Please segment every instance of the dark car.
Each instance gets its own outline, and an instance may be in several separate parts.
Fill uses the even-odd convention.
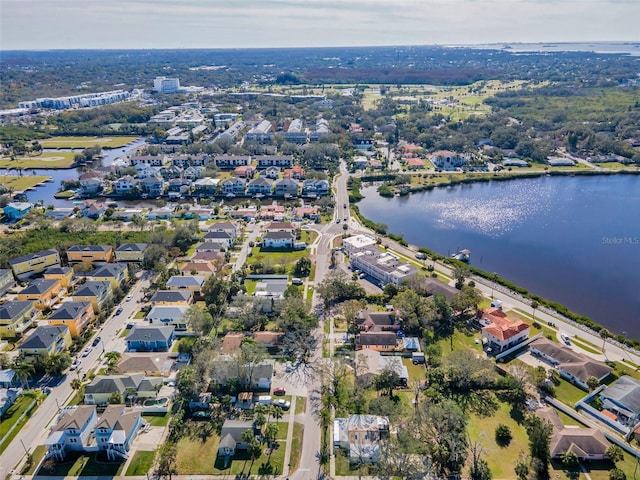
[[[97,346],[100,342],[102,340],[100,336],[96,337],[93,341],[92,346]]]
[[[286,393],[286,391],[284,387],[278,387],[273,390],[273,394],[278,396],[285,395]]]
[[[118,307],[115,313],[117,315],[119,315],[123,311],[122,307]]]

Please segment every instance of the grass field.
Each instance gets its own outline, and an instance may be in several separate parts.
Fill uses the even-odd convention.
[[[306,397],[298,396],[296,397],[295,414],[297,414],[295,415],[304,413],[306,409]]]
[[[16,168],[27,169],[40,169],[47,168],[51,169],[66,168],[70,168],[73,163],[74,157],[77,154],[73,152],[64,152],[46,152],[40,155],[29,157],[22,157],[12,160],[6,157],[0,158],[0,168],[12,169]]]
[[[29,188],[35,187],[37,185],[52,178],[48,176],[21,176],[11,175],[9,176],[0,176],[0,185],[6,188],[10,189],[14,191],[23,191]]]
[[[215,474],[214,463],[216,461],[218,444],[219,438],[214,432],[203,441],[199,438],[188,437],[180,439],[177,444],[177,454],[176,463],[179,475],[207,474]]]
[[[85,148],[99,145],[104,148],[120,148],[137,139],[139,137],[131,136],[97,137],[84,136],[63,136],[40,140],[39,142],[43,148]]]
[[[58,463],[50,459],[43,463],[37,473],[37,476],[69,476],[76,477],[99,476],[108,476],[112,477],[120,475],[124,463],[120,462],[113,462],[97,461],[95,452],[84,456],[70,456],[68,461],[62,463]]]
[[[28,410],[29,407],[35,400],[33,396],[21,395],[2,417],[2,421],[0,423],[0,438],[4,437],[15,424],[16,427],[4,440],[2,444],[0,444],[0,452],[4,451],[6,447],[17,434],[26,422],[35,411],[35,405],[23,419],[18,422],[21,415]]]
[[[295,422],[294,426],[291,449],[290,460],[289,467],[290,465],[290,473],[296,470],[298,467],[300,459],[304,433],[304,428],[302,424]]]
[[[125,474],[127,476],[143,476],[150,472],[150,471],[153,466],[155,455],[155,451],[136,451],[129,465]]]
[[[167,414],[161,415],[147,414],[143,414],[142,417],[152,426],[165,426],[168,424],[170,417],[170,412],[165,413]]]
[[[21,472],[22,475],[34,475],[47,450],[45,445],[39,445],[33,450],[32,454],[33,462],[31,466],[27,468],[26,463]]]

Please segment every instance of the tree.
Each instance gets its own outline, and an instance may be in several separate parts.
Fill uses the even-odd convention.
[[[105,353],[105,357],[107,360],[107,366],[109,371],[114,371],[116,368],[119,361],[121,357],[121,353],[117,351],[110,351]]]
[[[393,389],[400,384],[400,378],[398,374],[394,368],[390,366],[386,366],[380,373],[374,377],[373,382],[375,389],[379,391],[384,391],[389,397],[393,397]]]
[[[353,281],[348,282],[346,273],[341,270],[334,270],[328,275],[317,285],[316,290],[319,296],[323,299],[324,305],[327,308],[334,304],[345,300],[354,299],[360,299],[365,297],[365,291],[360,285]]]
[[[119,391],[114,391],[110,396],[108,399],[108,403],[111,404],[122,404],[123,400],[122,396]]]
[[[20,360],[16,359],[12,367],[12,369],[17,377],[20,381],[23,388],[26,384],[26,388],[29,388],[28,380],[35,374],[35,367],[33,363],[25,360],[24,359]]]
[[[160,478],[167,477],[171,480],[172,479],[172,475],[177,473],[176,461],[177,451],[175,443],[169,442],[162,445],[158,451],[156,462],[157,466],[156,473]]]
[[[179,369],[177,376],[176,386],[182,398],[188,401],[197,398],[201,390],[200,385],[201,376],[197,375],[195,368],[191,365]]]
[[[59,376],[64,371],[71,366],[72,360],[69,354],[65,352],[54,352],[47,356],[44,361],[44,372],[52,376]]]
[[[552,431],[552,426],[550,422],[546,421],[535,415],[528,417],[527,426],[527,431],[529,439],[529,444],[532,468],[534,466],[534,471],[539,475],[545,475],[548,471],[548,467],[550,460],[550,442]],[[534,462],[537,458],[538,462]]]
[[[512,438],[512,434],[510,429],[507,425],[503,424],[499,424],[495,430],[495,437],[497,445],[505,446],[509,444]]]
[[[71,386],[73,390],[80,390],[82,386],[82,381],[78,378],[74,378],[71,382],[70,386]]]
[[[609,471],[609,480],[627,480],[626,474],[621,470],[617,468],[615,468]]]
[[[599,334],[603,341],[602,350],[603,353],[605,353],[605,346],[606,340],[609,336],[610,338],[610,333],[607,329],[603,328],[602,328],[599,333]]]
[[[527,480],[529,476],[529,460],[526,456],[521,453],[514,468],[514,471],[518,480]]]
[[[268,445],[270,448],[274,445],[277,438],[278,432],[278,427],[277,423],[268,423],[265,428],[264,435]]]
[[[406,290],[399,293],[391,299],[391,302],[398,311],[400,316],[402,325],[404,329],[410,332],[415,332],[429,325],[429,323],[437,318],[437,313],[433,302],[424,297],[422,297],[412,290]]]
[[[297,277],[305,277],[309,275],[311,271],[312,264],[310,259],[306,257],[301,257],[296,263],[294,269],[294,275]]]
[[[534,301],[531,302],[532,314],[533,312],[532,319],[534,323],[535,321],[535,315],[536,311],[539,307],[540,306],[539,302],[538,302],[534,300]]]
[[[586,380],[587,386],[588,386],[590,390],[592,390],[596,389],[599,385],[600,382],[599,381],[595,376],[589,376]]]
[[[191,326],[192,330],[199,335],[207,335],[211,330],[213,326],[213,318],[209,311],[199,305],[195,304],[190,306],[183,316],[183,320],[186,324]]]
[[[455,311],[463,313],[470,309],[475,310],[482,300],[482,297],[476,289],[468,285],[464,285],[453,297],[451,301],[451,306]]]
[[[579,464],[579,459],[576,453],[570,450],[562,454],[562,463],[565,468],[571,471],[577,468]]]
[[[615,444],[611,444],[606,450],[606,454],[614,465],[618,462],[624,460],[624,452],[621,447]]]

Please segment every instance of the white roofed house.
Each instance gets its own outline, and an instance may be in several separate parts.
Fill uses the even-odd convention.
[[[435,167],[446,171],[453,170],[457,168],[461,167],[466,163],[466,159],[465,155],[450,151],[446,150],[442,150],[431,153],[431,160]]]
[[[149,322],[150,325],[167,326],[173,326],[176,332],[186,331],[188,327],[187,323],[183,318],[189,307],[182,305],[165,305],[163,306],[154,306],[145,317]]]
[[[281,231],[283,232],[268,232],[263,235],[262,240],[262,248],[287,249],[293,249],[295,242],[295,235],[289,232]]]
[[[120,178],[112,183],[113,193],[117,195],[123,195],[132,192],[136,191],[138,187],[138,180],[128,175]]]
[[[274,137],[272,121],[264,120],[250,130],[245,136],[245,141],[254,141],[262,143],[270,143]]]

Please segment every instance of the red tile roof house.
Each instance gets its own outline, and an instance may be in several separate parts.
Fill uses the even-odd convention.
[[[421,169],[425,168],[424,167],[424,162],[422,159],[418,158],[408,158],[404,160],[408,168],[412,170]]]
[[[512,321],[506,318],[506,314],[500,308],[490,308],[478,313],[478,322],[483,325],[482,330],[483,337],[487,339],[489,347],[493,353],[498,353],[506,350],[527,339],[529,335],[530,329],[529,325],[521,321]]]
[[[255,169],[253,166],[249,165],[242,165],[244,166],[239,166],[234,169],[234,176],[239,177],[247,178],[251,178],[253,177],[255,173]]]

